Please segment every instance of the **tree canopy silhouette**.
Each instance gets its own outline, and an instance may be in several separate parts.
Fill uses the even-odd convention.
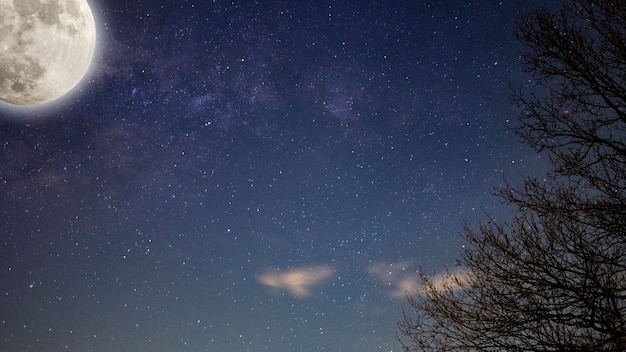
[[[464,231],[467,243],[457,267],[448,270],[443,281],[421,274],[421,291],[408,298],[413,310],[405,314],[399,323],[400,339],[406,352],[421,351],[626,351],[626,1],[569,0],[556,12],[543,8],[521,16],[517,24],[517,37],[524,46],[523,67],[532,77],[533,87],[514,90],[512,100],[520,109],[519,125],[514,132],[526,143],[550,156],[553,168],[546,179],[526,178],[520,187],[508,184],[496,193],[515,210],[513,219],[505,223],[490,219],[476,228],[466,225]]]

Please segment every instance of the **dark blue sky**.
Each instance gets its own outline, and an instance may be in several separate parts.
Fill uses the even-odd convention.
[[[542,2],[456,1],[435,2],[277,1],[90,1],[100,27],[98,52],[91,73],[78,92],[48,107],[27,110],[0,105],[0,351],[281,351],[400,351],[395,324],[406,307],[404,292],[416,293],[416,271],[419,267],[434,275],[453,263],[464,241],[460,236],[463,221],[507,216],[508,211],[490,194],[506,177],[514,181],[521,174],[541,174],[543,160],[505,129],[515,124],[516,110],[509,104],[509,85],[523,84],[527,78],[520,72],[519,47],[513,34],[515,17]]]

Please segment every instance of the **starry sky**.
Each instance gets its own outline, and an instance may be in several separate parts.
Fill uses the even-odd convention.
[[[398,352],[396,325],[407,305],[404,292],[416,293],[416,270],[436,274],[455,262],[462,245],[462,222],[475,223],[486,216],[505,217],[511,212],[490,194],[506,178],[515,182],[523,174],[541,174],[547,162],[506,130],[515,124],[517,110],[509,102],[510,86],[529,84],[521,70],[520,47],[513,34],[516,15],[537,8],[543,1],[221,1],[91,0],[99,30],[98,50],[90,72],[74,94],[39,109],[0,105],[0,351],[147,351]]]

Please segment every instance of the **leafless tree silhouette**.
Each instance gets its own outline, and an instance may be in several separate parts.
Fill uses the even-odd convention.
[[[514,219],[503,224],[491,218],[477,228],[466,225],[464,231],[468,244],[462,252],[458,267],[449,270],[443,282],[422,274],[420,292],[408,298],[413,309],[405,314],[399,323],[400,339],[406,352],[425,351],[626,351],[626,0],[568,0],[559,11],[540,9],[519,17],[517,36],[525,48],[523,59],[524,69],[532,75],[533,87],[514,90],[512,100],[521,110],[516,134],[533,147],[549,155],[554,167],[545,180],[526,178],[521,186],[507,185],[496,193],[514,210]]]

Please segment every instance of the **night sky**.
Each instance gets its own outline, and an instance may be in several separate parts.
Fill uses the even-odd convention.
[[[433,275],[454,264],[462,245],[462,222],[475,223],[487,215],[505,219],[511,212],[490,194],[506,178],[514,181],[524,174],[542,174],[546,161],[506,130],[515,124],[517,110],[509,103],[510,87],[529,82],[521,71],[520,48],[513,34],[516,15],[537,7],[543,1],[285,1],[221,1],[91,0],[99,30],[98,51],[90,73],[74,94],[41,108],[0,107],[0,351],[144,351],[399,352],[396,324],[407,307],[405,292],[416,293],[416,271],[420,268]]]

